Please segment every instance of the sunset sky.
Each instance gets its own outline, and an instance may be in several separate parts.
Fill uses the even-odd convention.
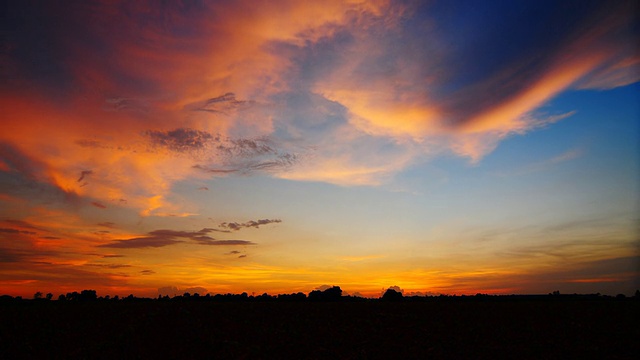
[[[389,286],[397,286],[407,294],[491,294],[572,293],[633,294],[640,286],[640,100],[637,1],[288,1],[8,1],[0,22],[0,293],[31,298],[36,291],[58,294],[95,288],[99,295],[159,296],[184,293],[306,293],[324,285],[339,285],[346,293],[377,297]]]

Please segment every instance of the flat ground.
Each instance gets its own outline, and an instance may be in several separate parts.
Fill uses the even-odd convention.
[[[631,359],[640,354],[640,300],[583,300],[579,301],[441,301],[419,302],[240,302],[166,301],[105,301],[83,302],[30,301],[0,303],[0,359],[30,358],[107,358],[112,359],[135,358],[215,358],[249,359],[272,358],[284,359],[453,358],[475,359],[488,358],[570,359],[587,358]]]

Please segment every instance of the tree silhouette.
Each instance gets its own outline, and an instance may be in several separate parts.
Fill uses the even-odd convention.
[[[85,301],[93,301],[97,300],[97,295],[96,290],[82,290],[78,298],[78,300]]]
[[[402,293],[390,288],[386,290],[387,291],[383,294],[382,299],[384,301],[400,301],[404,298],[403,297]]]
[[[341,300],[342,294],[342,289],[338,286],[334,286],[323,291],[317,290],[310,292],[308,298],[312,301],[337,301]]]

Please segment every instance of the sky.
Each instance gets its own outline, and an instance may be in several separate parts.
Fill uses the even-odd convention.
[[[170,296],[183,293],[305,293],[334,284],[348,294],[375,297],[391,286],[407,295],[458,294],[634,293],[640,286],[640,101],[637,1],[189,1],[3,1],[0,54],[0,293],[31,298],[35,292],[58,294],[95,288],[99,295]]]

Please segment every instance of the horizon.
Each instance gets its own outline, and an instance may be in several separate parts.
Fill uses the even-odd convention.
[[[233,297],[234,301],[239,301],[243,299],[266,298],[288,301],[292,300],[297,301],[304,300],[331,301],[341,297],[371,300],[384,300],[386,293],[391,293],[387,300],[396,300],[400,298],[420,298],[491,297],[511,297],[558,298],[562,297],[583,298],[639,298],[640,290],[636,290],[633,295],[619,294],[614,295],[595,293],[580,294],[576,293],[561,293],[557,290],[549,293],[527,294],[489,294],[485,293],[467,294],[444,294],[412,292],[408,293],[396,286],[392,286],[382,290],[377,296],[365,296],[357,292],[353,293],[346,292],[336,285],[323,285],[307,292],[301,292],[276,294],[267,292],[260,294],[243,292],[239,293],[210,293],[204,289],[184,289],[189,291],[179,291],[172,293],[159,289],[157,296],[137,296],[133,294],[123,295],[99,294],[96,290],[86,289],[56,295],[52,293],[35,292],[32,297],[14,296],[6,294],[0,294],[0,301],[9,298],[16,300],[49,300],[53,301],[60,300],[123,300],[131,298],[138,299],[156,299],[160,300],[184,298],[191,298],[195,299],[200,297],[209,299]],[[197,292],[200,290],[205,290],[204,293]],[[302,298],[297,297],[302,294]]]
[[[448,1],[328,1],[318,5],[290,0],[261,5],[245,0],[232,2],[194,1],[171,3],[86,1],[62,7],[35,1],[9,1],[3,25],[0,63],[0,294],[30,298],[36,292],[60,294],[91,288],[104,295],[155,297],[164,290],[218,294],[237,293],[276,294],[307,293],[335,283],[348,293],[372,297],[394,287],[406,294],[595,294],[632,296],[640,287],[640,105],[637,1],[498,2]]]

